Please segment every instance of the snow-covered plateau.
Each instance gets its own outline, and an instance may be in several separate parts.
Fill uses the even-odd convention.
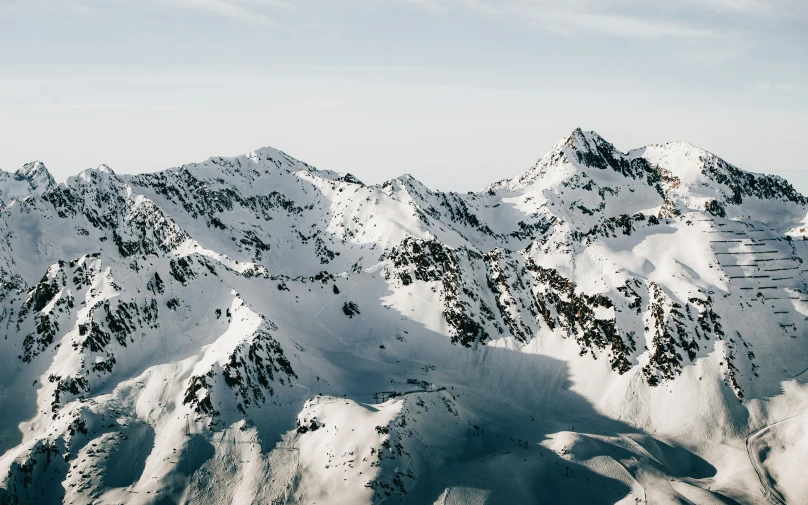
[[[141,175],[122,175],[103,165],[57,184],[40,161],[0,178],[0,504],[533,504],[807,504],[808,485],[808,200],[780,177],[746,172],[689,143],[670,143],[621,152],[595,133],[575,130],[522,175],[467,194],[433,191],[408,175],[370,186],[353,176],[314,168],[272,148]]]

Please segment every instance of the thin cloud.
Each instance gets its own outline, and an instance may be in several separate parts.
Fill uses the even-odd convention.
[[[808,91],[808,85],[798,85],[791,82],[780,82],[776,83],[768,82],[759,82],[755,84],[755,88],[761,91],[774,92],[783,92],[787,93],[798,92],[804,92]]]
[[[692,27],[682,23],[671,22],[663,19],[645,18],[625,15],[565,13],[567,14],[538,15],[535,20],[547,30],[568,34],[587,32],[613,36],[645,38],[678,37],[685,38],[714,36],[715,32],[711,30]]]
[[[471,11],[490,16],[504,16],[527,20],[546,30],[568,34],[593,33],[616,36],[645,38],[666,37],[688,38],[715,35],[716,29],[699,24],[703,14],[719,12],[729,17],[742,16],[748,17],[759,16],[804,19],[808,13],[808,3],[803,0],[572,0],[561,2],[554,0],[340,0],[338,5],[401,3],[417,6],[427,11],[445,11],[460,10]],[[0,0],[0,10],[20,11],[33,9],[46,10],[57,5],[68,6],[74,10],[90,12],[115,3],[128,3],[155,4],[173,8],[202,11],[242,21],[273,25],[275,15],[281,10],[297,10],[301,15],[326,5],[333,7],[335,0],[211,0],[70,0],[66,3],[55,0]]]
[[[254,23],[267,24],[273,24],[272,19],[260,7],[276,7],[285,5],[284,2],[273,0],[150,0],[157,3],[168,5],[178,8],[200,10],[232,18]]]
[[[611,1],[578,0],[561,4],[550,0],[398,0],[433,10],[458,9],[469,9],[488,15],[502,15],[527,20],[545,30],[568,35],[587,33],[625,37],[648,38],[675,37],[684,38],[715,36],[714,30],[697,26],[687,20],[669,16],[655,15],[651,4],[638,4],[631,0]],[[641,11],[642,15],[634,14]]]
[[[639,38],[695,38],[725,35],[732,25],[732,20],[739,16],[750,18],[761,16],[773,18],[804,19],[808,13],[808,3],[803,0],[668,0],[664,1],[638,0],[573,0],[562,2],[555,0],[396,0],[434,10],[465,9],[488,15],[500,15],[528,20],[545,30],[566,34],[595,33],[604,35]],[[719,13],[726,16],[726,21],[720,24],[705,25],[704,15]]]
[[[221,16],[259,24],[273,24],[273,20],[270,14],[274,9],[292,7],[286,0],[140,0],[136,2],[129,0],[73,0],[69,2],[59,2],[55,0],[0,0],[0,10],[4,9],[17,12],[34,11],[45,12],[57,6],[64,7],[87,14],[94,14],[98,13],[114,4],[151,4],[180,9],[203,11]]]
[[[38,110],[70,110],[103,111],[136,110],[167,111],[185,110],[188,107],[161,105],[146,106],[117,103],[100,103],[96,104],[88,103],[64,104],[50,104],[24,103],[22,104],[16,104],[0,106],[15,109]]]
[[[710,10],[720,12],[754,15],[765,15],[779,17],[789,17],[808,13],[808,4],[803,0],[678,0],[678,3],[687,8],[692,8]]]

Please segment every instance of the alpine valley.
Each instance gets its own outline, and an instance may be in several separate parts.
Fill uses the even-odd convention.
[[[621,152],[595,133],[576,130],[523,174],[469,194],[434,192],[408,175],[370,186],[353,176],[314,168],[272,148],[141,175],[121,175],[102,165],[57,184],[40,161],[0,178],[0,504],[512,504],[806,504],[808,498],[808,200],[780,177],[745,172],[703,149],[677,142]]]

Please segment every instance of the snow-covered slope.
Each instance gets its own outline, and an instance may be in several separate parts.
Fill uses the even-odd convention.
[[[408,175],[377,185],[366,185],[351,175],[319,170],[271,148],[143,175],[120,175],[101,165],[57,185],[40,163],[3,178],[0,249],[0,503],[766,503],[808,503],[798,466],[808,443],[808,369],[807,200],[781,178],[744,172],[708,152],[684,143],[654,145],[623,153],[593,132],[574,131],[521,176],[469,194],[435,192]]]

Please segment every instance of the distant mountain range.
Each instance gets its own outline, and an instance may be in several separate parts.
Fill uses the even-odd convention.
[[[808,444],[808,200],[781,177],[745,172],[707,151],[685,143],[651,145],[624,153],[595,133],[577,129],[523,174],[468,194],[432,191],[409,175],[370,186],[353,176],[314,168],[272,148],[147,174],[122,175],[103,165],[57,184],[40,161],[0,178],[0,504],[104,504],[587,503],[808,504],[805,458]]]

